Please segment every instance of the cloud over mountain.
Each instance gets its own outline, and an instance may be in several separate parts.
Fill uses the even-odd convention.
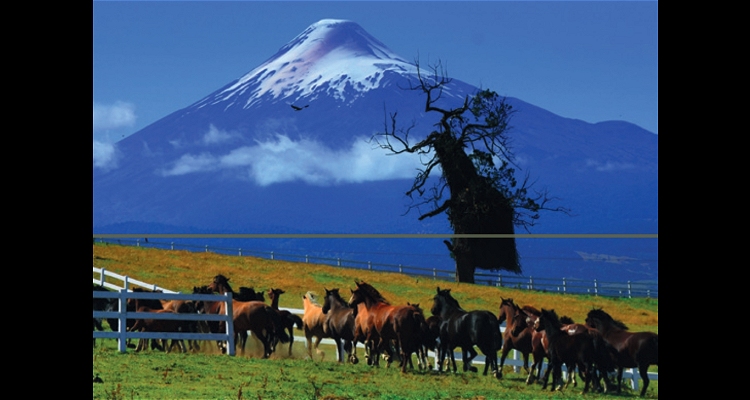
[[[237,175],[248,179],[261,186],[284,182],[299,181],[314,185],[323,186],[345,183],[357,183],[405,178],[412,178],[421,165],[417,156],[386,157],[384,151],[374,147],[364,138],[355,138],[348,149],[335,150],[318,141],[303,138],[296,140],[282,134],[278,134],[266,140],[255,140],[256,145],[239,147],[223,154],[217,154],[206,151],[199,154],[186,154],[182,156],[167,169],[160,171],[165,176],[172,176],[220,170],[234,171]],[[212,128],[207,135],[224,135]]]

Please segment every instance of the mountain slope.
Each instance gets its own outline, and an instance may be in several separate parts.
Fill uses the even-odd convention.
[[[398,112],[398,121],[406,127],[414,121],[413,138],[428,134],[436,117],[424,113],[424,93],[407,89],[416,82],[416,69],[352,21],[324,20],[310,26],[261,65],[182,110],[178,110],[116,144],[117,167],[94,169],[94,233],[450,233],[447,221],[443,215],[419,222],[415,211],[404,215],[412,201],[404,195],[420,165],[417,157],[387,156],[366,141],[383,127],[390,113]],[[572,208],[574,216],[546,212],[532,233],[658,233],[658,136],[626,122],[611,121],[594,124],[561,117],[519,99],[508,98],[516,111],[511,122],[513,146],[522,173],[529,173],[537,188],[546,188],[559,199],[557,204]],[[658,253],[656,240],[633,241],[531,240],[518,240],[525,274],[619,277],[619,267],[587,261],[579,254],[607,254],[638,259],[631,266],[651,280],[658,276]],[[357,260],[377,253],[378,261],[451,269],[452,262],[440,240],[398,241],[264,241],[258,246],[344,255]],[[444,107],[458,105],[478,88],[454,79],[443,94]]]

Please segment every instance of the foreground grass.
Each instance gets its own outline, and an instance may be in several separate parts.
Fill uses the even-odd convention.
[[[117,353],[114,340],[100,340],[94,350],[94,371],[104,382],[93,384],[93,399],[378,399],[597,399],[627,397],[637,397],[637,393],[625,388],[621,396],[592,393],[581,395],[582,385],[559,392],[543,391],[540,385],[525,386],[525,374],[515,374],[509,366],[505,368],[504,377],[500,380],[477,373],[445,373],[410,371],[403,375],[396,366],[375,368],[363,364],[339,364],[330,359],[320,362],[303,359],[304,348],[298,343],[292,358],[279,358],[276,354],[269,359],[264,359],[208,353],[187,354],[165,353],[154,351]],[[648,399],[658,397],[658,382],[652,381],[647,394]]]
[[[625,388],[622,395],[580,394],[583,385],[560,392],[542,391],[539,385],[525,386],[525,373],[517,374],[508,366],[501,381],[474,373],[442,373],[412,371],[402,375],[397,368],[371,368],[364,363],[340,365],[335,362],[335,350],[329,347],[324,362],[307,360],[303,343],[296,343],[292,357],[279,357],[282,348],[268,360],[260,359],[258,345],[252,340],[248,340],[248,356],[231,357],[217,353],[211,343],[204,344],[202,352],[195,354],[163,353],[154,351],[118,353],[115,340],[98,340],[93,353],[93,373],[104,381],[93,385],[93,399],[448,399],[556,399],[637,397],[637,393]],[[193,287],[208,284],[217,273],[230,277],[233,286],[252,286],[259,290],[282,288],[287,292],[280,299],[281,307],[302,308],[301,297],[308,289],[322,293],[324,288],[353,288],[355,279],[367,281],[377,288],[392,304],[419,303],[429,311],[436,287],[449,288],[465,310],[486,309],[497,313],[501,297],[512,297],[518,304],[554,309],[561,315],[568,315],[581,323],[590,308],[600,307],[629,326],[632,331],[646,330],[658,332],[658,299],[614,299],[589,296],[563,295],[440,281],[397,274],[245,257],[100,244],[93,247],[95,266],[174,290],[191,293]],[[658,381],[652,381],[647,394],[649,398],[658,397]],[[298,329],[294,336],[303,336]],[[649,369],[658,373],[658,366]]]

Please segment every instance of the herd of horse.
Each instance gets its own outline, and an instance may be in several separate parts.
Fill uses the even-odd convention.
[[[643,385],[639,395],[644,396],[649,385],[648,366],[658,364],[658,334],[651,332],[630,332],[626,326],[601,309],[593,309],[588,313],[585,324],[577,324],[567,317],[558,317],[554,310],[539,309],[528,305],[520,307],[511,299],[500,298],[499,315],[487,310],[464,311],[448,289],[437,288],[428,317],[418,304],[392,305],[369,283],[357,281],[348,300],[342,298],[338,288],[326,289],[322,300],[311,290],[302,296],[304,311],[302,318],[277,306],[282,289],[268,289],[271,305],[266,303],[264,293],[242,287],[238,293],[232,290],[227,277],[218,274],[209,285],[194,288],[194,294],[231,293],[234,330],[240,350],[243,354],[249,331],[263,344],[263,358],[268,358],[275,350],[278,343],[289,343],[288,352],[292,354],[294,326],[304,331],[308,358],[314,359],[312,352],[323,361],[325,354],[318,346],[325,337],[336,343],[338,362],[358,363],[357,344],[363,344],[367,365],[378,366],[381,358],[389,365],[398,358],[402,373],[413,367],[412,359],[415,354],[419,369],[431,369],[426,352],[433,351],[437,356],[436,368],[457,371],[454,353],[457,348],[461,348],[464,371],[478,372],[471,364],[479,349],[485,357],[484,375],[490,373],[497,378],[502,378],[502,369],[509,351],[515,349],[523,355],[524,369],[528,372],[527,385],[539,380],[544,390],[552,374],[552,390],[562,390],[571,382],[576,385],[574,370],[584,382],[584,393],[589,390],[621,392],[623,368],[638,368]],[[198,313],[225,314],[226,301],[171,301],[128,299],[128,311],[167,313]],[[226,333],[225,322],[214,321],[202,322],[174,320],[128,320],[128,331]],[[94,310],[115,310],[117,304],[107,299],[94,298]],[[176,344],[184,353],[187,347],[179,340],[169,344],[152,341],[152,348],[168,351]],[[141,340],[135,350],[142,350],[148,346],[148,340]],[[118,319],[110,319],[109,324],[114,331],[118,328]],[[568,381],[562,382],[562,366],[568,370]],[[198,349],[199,344],[193,341],[188,344],[191,350]],[[548,360],[548,367],[542,376],[542,361]],[[94,329],[102,329],[101,322],[94,319]],[[609,378],[614,371],[618,382],[614,385]],[[224,351],[225,342],[218,342],[219,348]],[[529,368],[529,355],[533,355],[533,364]],[[507,327],[501,332],[500,326],[504,321]],[[95,285],[94,290],[105,290]]]

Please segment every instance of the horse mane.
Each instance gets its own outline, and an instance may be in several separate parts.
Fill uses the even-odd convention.
[[[540,316],[541,315],[541,311],[532,306],[528,305],[521,307],[521,310],[525,311],[528,314],[532,314],[536,316]]]
[[[562,324],[573,324],[575,323],[573,319],[567,316],[561,316],[559,319]]]
[[[318,301],[318,296],[315,292],[311,291],[307,291],[305,295],[305,296],[311,303],[312,304],[318,307],[322,307],[322,306]]]
[[[229,278],[226,277],[221,274],[214,276],[213,283],[223,285],[227,290],[228,291],[234,293],[234,292],[228,282]]]
[[[365,282],[358,282],[357,284],[358,288],[364,290],[365,294],[374,300],[390,305],[390,304],[374,287],[369,284]]]
[[[349,307],[348,302],[342,298],[341,297],[339,292],[339,288],[334,288],[329,291],[334,294],[334,300],[340,304],[341,305],[347,307]]]
[[[447,302],[455,307],[460,310],[463,311],[463,310],[460,306],[459,302],[454,298],[452,296],[450,293],[450,289],[445,289],[441,290],[438,286],[438,295],[442,298]]]
[[[607,313],[600,308],[591,310],[588,314],[588,318],[595,319],[599,320],[604,323],[608,323],[613,325],[617,328],[624,330],[630,329],[622,322],[613,318]]]
[[[553,326],[553,328],[558,330],[562,327],[562,323],[554,310],[548,310],[542,309],[541,312],[540,318],[544,320],[548,323]]]

